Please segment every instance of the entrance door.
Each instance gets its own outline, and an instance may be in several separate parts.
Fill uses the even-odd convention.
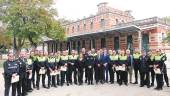
[[[146,52],[150,51],[149,50],[149,35],[147,34],[143,34],[142,37],[142,49]]]
[[[114,37],[114,50],[117,50],[115,51],[119,50],[119,37]]]
[[[133,40],[132,35],[128,35],[127,38],[127,49],[129,49],[132,54],[133,52]]]

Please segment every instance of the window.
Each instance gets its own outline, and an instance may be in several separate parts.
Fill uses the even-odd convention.
[[[114,48],[115,50],[119,50],[119,37],[114,37]]]
[[[72,33],[74,33],[74,25],[72,28]]]
[[[93,39],[92,42],[92,47],[95,49],[96,48],[95,43],[95,39]]]
[[[101,19],[100,27],[103,28],[105,25],[105,20],[103,19]]]
[[[57,52],[58,50],[58,43],[56,43],[55,51]]]
[[[72,43],[73,45],[72,44],[74,51],[76,48],[76,41],[73,41]]]
[[[90,29],[93,30],[93,22],[91,22],[90,25]]]
[[[116,24],[120,23],[119,22],[118,18],[117,20],[116,18]]]
[[[82,43],[82,48],[85,48],[85,40],[83,40]]]
[[[80,30],[80,26],[78,24],[77,28],[77,32],[81,31]]]
[[[86,31],[86,24],[84,24],[83,27],[83,31]]]
[[[101,38],[101,48],[105,48],[106,46],[106,39],[105,38]]]

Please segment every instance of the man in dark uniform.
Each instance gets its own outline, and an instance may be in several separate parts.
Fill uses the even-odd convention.
[[[37,75],[37,79],[36,84],[37,90],[39,90],[40,76],[42,76],[42,84],[43,88],[47,88],[45,84],[46,71],[46,67],[47,59],[43,52],[44,51],[40,51],[40,56],[38,58],[37,66],[36,70],[38,74]]]
[[[68,73],[68,62],[69,58],[67,52],[65,51],[64,50],[60,60],[60,64],[61,76],[61,85],[62,87],[65,82],[65,78],[66,78],[67,86],[69,86],[69,80],[68,76],[69,78]]]
[[[95,60],[95,56],[93,55],[92,54],[90,50],[88,53],[88,55],[86,59],[86,64],[85,64],[87,67],[87,73],[88,85],[91,85],[89,84],[93,85],[93,71]]]
[[[32,80],[32,75],[33,63],[32,58],[31,60],[29,52],[27,52],[26,59],[26,65],[27,79],[27,92],[32,92],[33,91],[32,86],[32,82],[31,84]]]
[[[86,62],[86,59],[88,55],[85,48],[82,48],[83,59],[85,59],[82,61]],[[85,68],[84,67],[85,71],[85,83],[87,83],[87,70],[88,70],[87,66],[84,66]],[[86,63],[85,62],[85,64],[86,64]]]
[[[162,58],[163,62],[162,60],[163,66],[163,71],[164,79],[166,83],[167,87],[170,87],[169,83],[169,79],[167,73],[167,68],[165,62],[167,59],[167,57],[164,51],[162,49],[161,53],[163,60]]]
[[[155,86],[154,85],[155,77],[154,67],[154,63],[155,51],[153,49],[151,52],[151,49],[148,53],[149,58],[148,62],[149,64],[149,72],[151,75],[151,87]]]
[[[19,66],[15,60],[15,57],[13,53],[9,53],[8,56],[8,60],[4,62],[3,67],[4,71],[3,75],[4,74],[5,85],[5,89],[4,96],[9,96],[10,85],[11,86],[12,84],[12,96],[16,96],[16,92],[17,84],[19,82],[15,82],[11,84],[12,77],[13,78],[17,78],[15,77],[19,75]]]
[[[57,77],[57,85],[59,86],[61,81],[60,80],[60,72],[59,68],[60,70],[60,65],[61,53],[59,50],[55,55],[56,61],[56,71],[58,71],[58,73],[56,77]]]
[[[80,53],[78,60],[77,69],[78,67],[78,79],[79,85],[82,85],[83,83],[83,77],[84,71],[83,70],[85,66],[85,61],[83,60],[85,60],[82,53]]]
[[[162,89],[163,86],[163,82],[164,84],[163,79],[163,68],[164,66],[163,62],[165,58],[162,57],[160,50],[156,50],[156,55],[154,57],[154,70],[156,75],[157,87],[154,89],[158,90],[162,90],[163,88]]]
[[[137,50],[136,49],[133,55],[133,65],[135,76],[135,82],[132,84],[138,84],[138,79],[139,65],[139,60],[140,62],[139,57],[141,56],[139,51]]]
[[[56,84],[56,74],[55,73],[57,65],[56,63],[56,59],[54,55],[54,53],[50,53],[50,57],[49,55],[46,65],[47,63],[46,67],[47,65],[47,69],[48,83],[48,88],[47,86],[48,90],[51,86],[56,87],[57,87]]]
[[[70,55],[69,56],[69,61],[68,65],[69,63],[68,67],[69,81],[70,84],[72,84],[72,74],[74,74],[74,84],[78,85],[77,84],[77,71],[79,71],[75,69],[78,69],[76,67],[77,65],[78,55],[75,54],[75,50],[72,50],[72,54]]]
[[[20,96],[23,95],[21,96],[26,96],[27,94],[27,74],[26,70],[27,72],[26,67],[26,50],[25,49],[21,50],[21,51],[19,55],[19,57],[17,61],[18,62],[20,67],[19,74],[20,78],[19,82],[17,86],[18,95]]]
[[[149,58],[144,51],[143,51],[141,56],[139,58],[140,62],[139,60],[139,64],[140,78],[140,87],[144,87],[142,86],[147,85],[147,88],[150,88],[150,82],[149,73],[149,69],[148,58]]]

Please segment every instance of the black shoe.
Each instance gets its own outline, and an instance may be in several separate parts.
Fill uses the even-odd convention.
[[[32,88],[27,91],[28,92],[32,92],[34,90]]]
[[[127,85],[129,84],[125,83],[126,86],[129,86]]]
[[[88,85],[90,85],[90,82],[88,82]]]
[[[43,88],[47,88],[44,84],[43,87]]]
[[[38,90],[41,88],[37,87],[37,91]]]
[[[35,83],[33,83],[33,88],[36,88]]]
[[[144,87],[144,85],[140,85],[140,87]]]
[[[162,90],[162,88],[156,87],[156,88],[153,89],[157,90]]]
[[[167,87],[170,87],[168,83]]]
[[[150,85],[148,85],[147,88],[150,88]]]
[[[134,82],[133,84],[138,84],[138,82]]]
[[[69,86],[69,83],[67,83],[67,86]]]
[[[47,89],[50,89],[50,86],[48,86]]]
[[[155,84],[151,83],[151,87],[155,86],[153,85]]]
[[[57,88],[56,84],[55,86],[54,84],[54,88]]]

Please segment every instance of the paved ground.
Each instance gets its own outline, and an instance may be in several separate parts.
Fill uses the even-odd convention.
[[[40,88],[40,90],[35,90],[27,96],[170,96],[170,88],[168,88],[165,86],[163,91],[156,91],[152,88],[149,88],[149,89],[145,87],[144,88],[140,88],[139,85],[134,85],[130,84],[129,86],[122,85],[124,86],[120,86],[116,84],[111,85],[109,84],[106,84],[102,85],[93,85],[87,86],[89,85],[78,86],[74,85],[70,86],[66,86],[66,85],[62,87],[48,89]],[[4,88],[4,84],[3,79],[1,74],[0,77],[0,96],[3,96]],[[0,69],[0,73],[2,73],[2,69]]]

